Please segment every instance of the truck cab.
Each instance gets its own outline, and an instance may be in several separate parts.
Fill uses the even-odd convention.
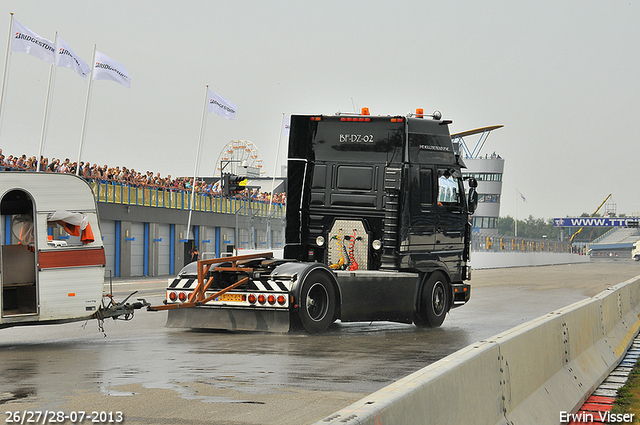
[[[289,150],[289,177],[285,257],[305,261],[321,262],[339,270],[381,270],[421,271],[445,270],[453,282],[469,279],[468,248],[470,206],[465,196],[461,173],[464,166],[451,141],[447,121],[440,119],[425,119],[423,114],[411,116],[292,116]]]

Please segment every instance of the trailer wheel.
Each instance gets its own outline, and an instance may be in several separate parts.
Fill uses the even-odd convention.
[[[334,286],[330,278],[325,274],[321,272],[313,272],[308,275],[303,284],[300,296],[300,303],[299,314],[302,325],[307,332],[312,333],[319,333],[324,331],[333,323],[336,309],[335,292]]]
[[[439,272],[435,272],[428,278],[423,287],[419,307],[419,311],[414,322],[418,327],[440,327],[444,321],[450,303],[449,298],[450,297],[445,276]]]

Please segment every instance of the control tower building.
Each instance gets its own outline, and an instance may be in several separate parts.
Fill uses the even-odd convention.
[[[473,232],[485,234],[498,234],[498,223],[500,211],[503,172],[504,168],[504,159],[494,152],[490,154],[480,154],[490,132],[503,126],[497,125],[451,134],[455,146],[457,146],[467,168],[463,172],[463,177],[472,176],[478,181],[478,206],[472,217],[472,224]],[[466,142],[464,138],[480,134],[480,136],[472,150]],[[465,181],[465,186],[468,191],[468,186]]]

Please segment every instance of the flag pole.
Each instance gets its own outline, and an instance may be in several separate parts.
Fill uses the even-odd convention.
[[[7,39],[7,47],[5,57],[5,61],[3,74],[2,83],[0,90],[0,133],[2,128],[3,115],[5,100],[5,86],[9,64],[11,47],[11,38],[13,22],[13,13],[10,13],[10,18],[9,33]]]
[[[42,155],[46,134],[48,123],[48,118],[50,102],[50,98],[52,97],[53,88],[54,84],[53,84],[55,77],[55,58],[54,63],[50,65],[50,69],[48,85],[45,107],[42,129],[40,142],[37,160],[36,172],[40,172],[41,161]],[[58,34],[56,30],[55,34],[54,43],[57,47],[57,42]]]
[[[190,239],[191,229],[191,221],[194,202],[195,188],[199,165],[200,153],[203,137],[205,127],[205,123],[207,104],[208,90],[208,86],[207,84],[205,90],[204,105],[202,115],[200,132],[196,155],[194,169],[194,176],[192,186],[192,190],[189,209],[189,213],[187,227],[187,239]],[[197,244],[197,241],[193,242]]]
[[[518,235],[517,228],[517,210],[518,200],[517,202],[518,197],[518,193],[517,192],[516,198],[515,215],[515,237],[519,236]],[[519,192],[517,189],[516,187],[516,191]]]
[[[270,218],[273,201],[277,168],[277,164],[279,157],[279,153],[282,136],[284,125],[284,121],[285,115],[283,112],[281,123],[279,136],[277,150],[272,183],[271,193],[267,217]]]
[[[95,68],[95,61],[96,45],[94,44],[93,54],[92,59],[92,64],[91,71],[89,77],[89,82],[85,106],[84,116],[80,143],[76,168],[76,175],[80,176],[79,175],[80,169],[80,160],[86,132],[86,127],[89,109],[90,99],[92,86],[93,76]]]

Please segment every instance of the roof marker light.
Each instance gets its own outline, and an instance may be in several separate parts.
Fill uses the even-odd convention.
[[[424,110],[421,108],[417,108],[416,111],[416,117],[419,118],[424,118]]]
[[[361,111],[361,115],[370,115],[370,113],[369,108],[365,107],[363,107]]]

